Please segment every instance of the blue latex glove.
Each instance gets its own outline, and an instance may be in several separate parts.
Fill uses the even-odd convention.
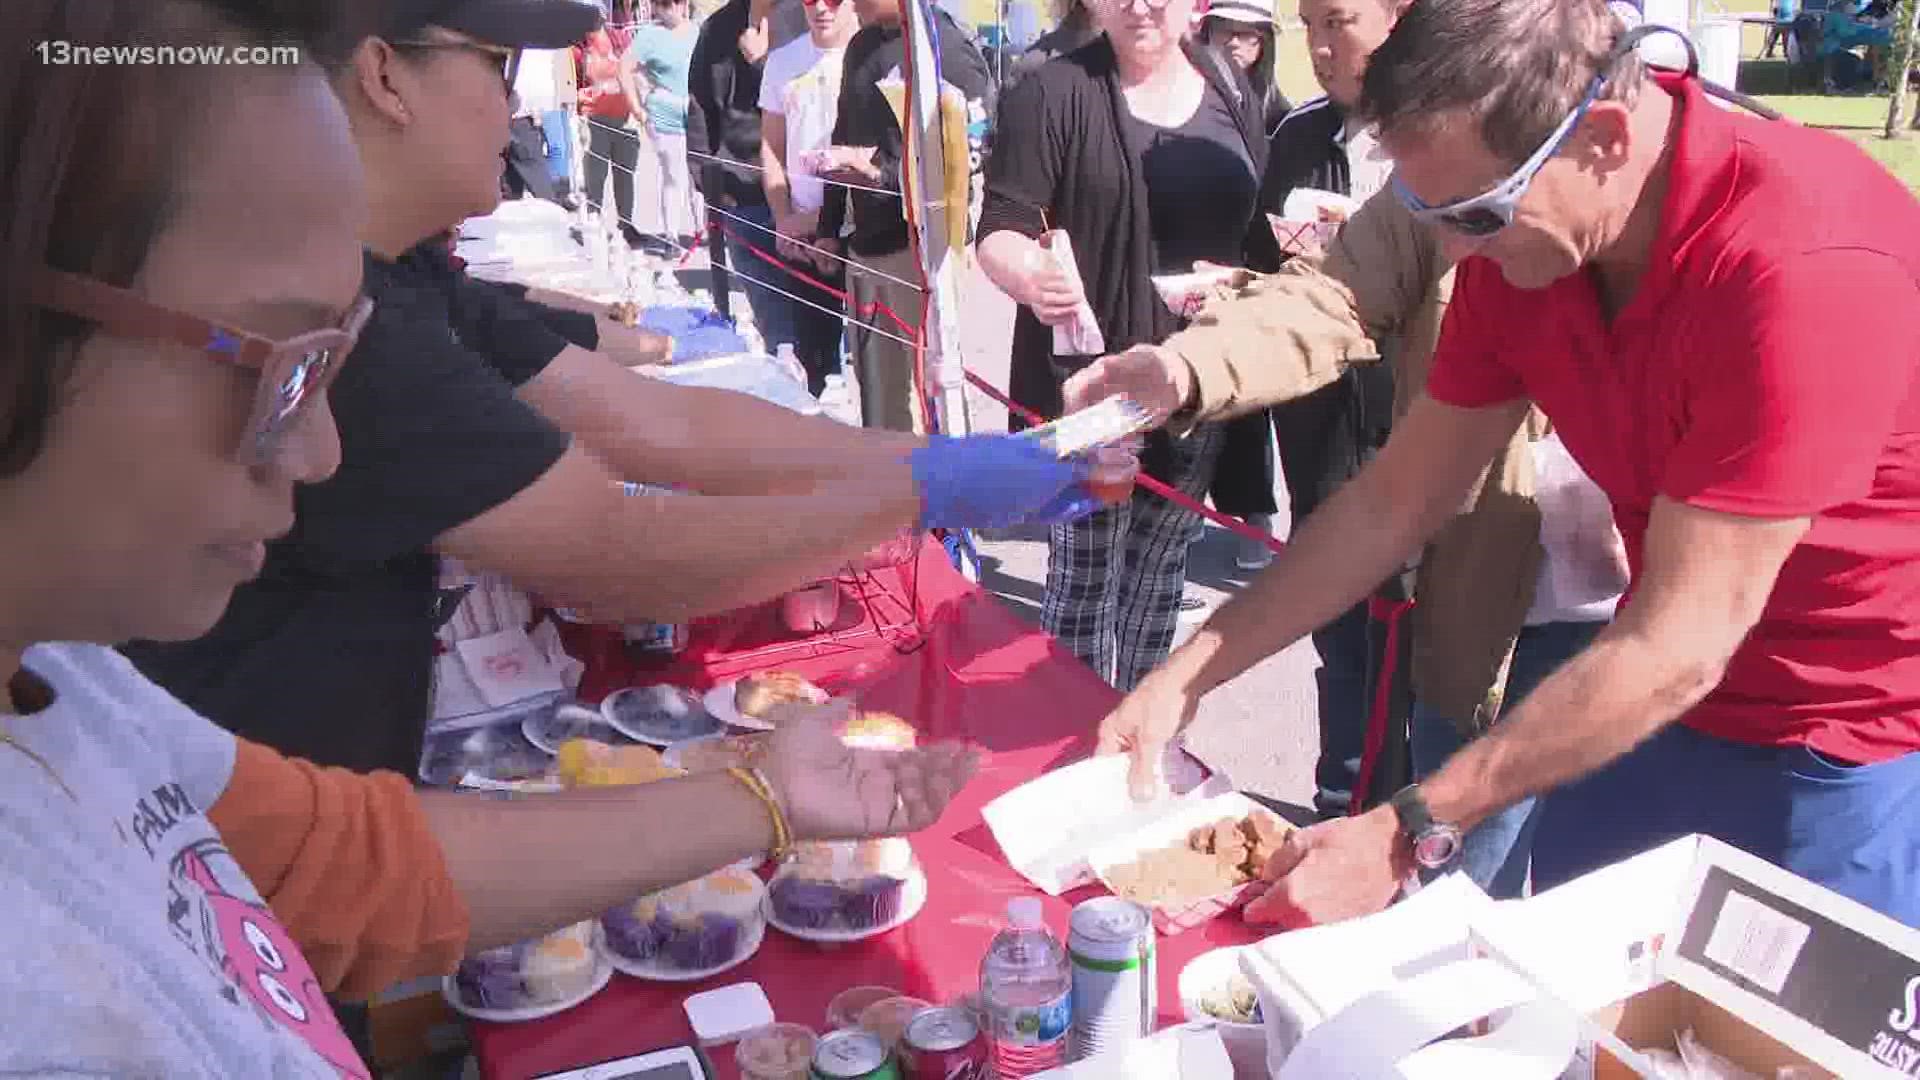
[[[1029,522],[1059,523],[1089,514],[1100,505],[1084,486],[1086,465],[1058,459],[1034,441],[1000,433],[965,437],[931,436],[928,445],[912,452],[909,461],[922,508],[919,525],[923,529],[1002,528]]]

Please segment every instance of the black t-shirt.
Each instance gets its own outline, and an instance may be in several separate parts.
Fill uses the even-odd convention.
[[[1188,272],[1197,260],[1234,267],[1242,263],[1248,226],[1259,192],[1259,179],[1232,110],[1210,82],[1193,117],[1177,128],[1162,128],[1129,115],[1125,118],[1140,149],[1149,203],[1150,230],[1160,273]]]
[[[436,559],[427,548],[437,537],[507,501],[549,470],[571,439],[515,396],[515,387],[538,375],[569,343],[546,323],[542,308],[454,270],[438,242],[391,262],[367,258],[365,284],[377,310],[330,393],[342,444],[342,465],[334,478],[296,492],[297,523],[290,536],[271,545],[261,578],[240,588],[215,629],[190,643],[132,643],[123,650],[144,673],[197,710],[238,734],[322,764],[415,772],[430,703],[434,631],[450,610],[436,591]]]

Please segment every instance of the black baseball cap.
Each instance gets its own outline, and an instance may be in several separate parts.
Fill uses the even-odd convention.
[[[507,48],[555,49],[568,48],[584,39],[603,22],[603,13],[598,4],[569,0],[387,0],[388,15],[382,22],[381,36],[390,42],[417,37],[421,30],[433,26],[461,33],[480,41]]]

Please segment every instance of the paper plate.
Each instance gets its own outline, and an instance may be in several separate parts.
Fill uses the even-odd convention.
[[[600,711],[578,705],[563,705],[552,711],[532,714],[522,721],[521,729],[528,742],[549,755],[556,755],[560,745],[574,738],[584,738],[613,745],[632,745],[636,740],[609,722]]]
[[[691,692],[675,686],[662,684],[651,686],[626,688],[607,695],[600,705],[601,716],[615,729],[635,740],[659,748],[665,748],[677,742],[721,731],[721,719],[702,707],[700,701]]]
[[[731,680],[714,687],[703,696],[702,703],[708,713],[716,720],[726,725],[747,730],[762,731],[774,731],[776,726],[763,719],[751,717],[740,714],[735,706],[735,696],[738,680]]]
[[[763,908],[769,925],[795,938],[822,943],[852,943],[883,935],[911,921],[925,905],[929,891],[928,881],[923,871],[916,871],[906,880],[900,913],[890,922],[862,930],[821,929],[813,930],[792,927],[781,922],[776,916],[770,894],[763,902]]]
[[[681,969],[669,964],[650,961],[638,961],[619,955],[602,941],[601,956],[614,969],[629,976],[648,981],[671,982],[697,982],[728,971],[745,963],[755,955],[764,941],[766,930],[765,922],[756,922],[747,928],[742,947],[734,958],[720,965],[697,970]]]
[[[542,1019],[570,1009],[584,1002],[606,987],[612,976],[614,970],[597,948],[593,954],[596,958],[595,973],[592,981],[577,995],[546,1004],[528,1006],[516,1009],[490,1009],[467,1004],[462,998],[452,975],[443,976],[442,993],[449,1006],[463,1015],[478,1020],[497,1023],[511,1023]]]

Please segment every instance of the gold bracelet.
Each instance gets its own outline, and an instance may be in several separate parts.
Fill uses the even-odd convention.
[[[726,772],[748,789],[765,807],[773,822],[775,834],[774,848],[769,853],[770,858],[777,862],[785,858],[792,848],[792,833],[785,814],[774,795],[771,785],[757,768],[729,767]]]

